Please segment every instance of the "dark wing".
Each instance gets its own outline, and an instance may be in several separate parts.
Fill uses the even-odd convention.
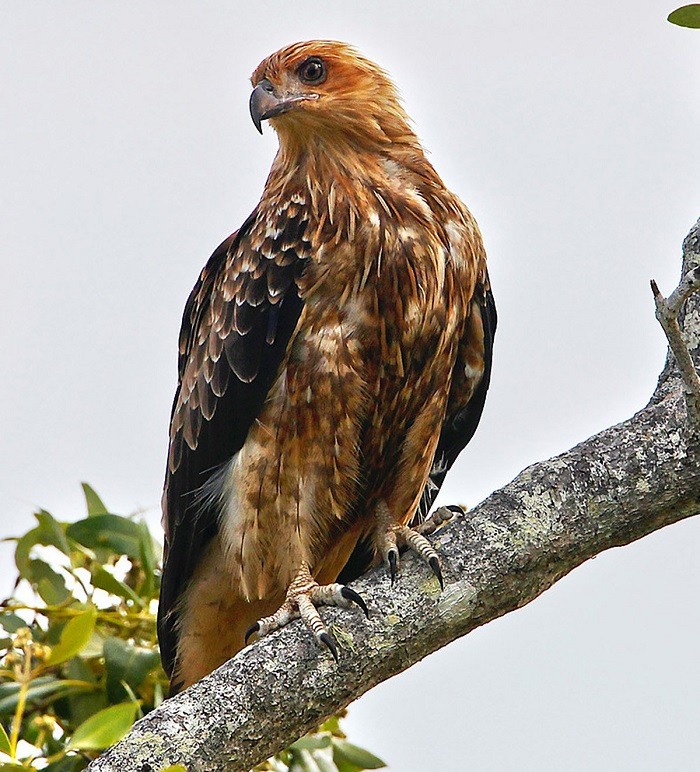
[[[417,516],[420,522],[427,516],[448,472],[461,452],[473,437],[481,418],[490,381],[493,345],[497,322],[497,314],[493,296],[487,276],[484,283],[477,285],[472,301],[472,307],[466,334],[460,345],[460,350],[453,374],[452,385],[445,418],[429,478],[423,493]]]
[[[474,435],[482,414],[490,381],[493,345],[497,320],[496,308],[487,275],[485,281],[476,287],[466,332],[461,343],[453,374],[451,389],[445,418],[428,481],[422,495],[414,526],[427,516],[448,472],[458,456]],[[374,558],[374,552],[369,540],[360,540],[338,578],[341,583],[350,582],[362,574],[371,564]]]
[[[178,601],[207,543],[218,531],[218,512],[214,498],[202,495],[203,486],[241,447],[279,371],[303,305],[296,286],[311,246],[304,239],[306,223],[298,210],[288,211],[274,223],[264,223],[255,211],[238,232],[223,242],[210,258],[186,304],[180,336],[179,353],[179,379],[171,416],[169,453],[163,500],[165,546],[158,619],[158,633],[164,669],[171,674],[176,653]]]

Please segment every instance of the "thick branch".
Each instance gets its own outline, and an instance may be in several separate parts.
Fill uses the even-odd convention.
[[[373,571],[353,584],[370,606],[371,620],[343,609],[323,609],[342,651],[338,666],[327,653],[316,648],[310,635],[298,622],[254,644],[211,675],[163,705],[136,724],[129,736],[91,765],[92,772],[156,772],[169,764],[182,763],[190,770],[245,770],[283,747],[368,690],[472,629],[529,602],[574,568],[607,548],[626,544],[657,529],[700,512],[700,458],[687,429],[683,390],[678,374],[667,371],[651,403],[631,419],[605,431],[560,456],[527,468],[507,486],[491,495],[474,510],[446,526],[434,539],[442,555],[446,585],[443,593],[426,567],[407,555],[393,589],[383,569]],[[684,324],[692,355],[696,355],[700,338],[700,307],[688,305]],[[698,260],[700,249],[700,222],[686,242],[686,272]]]
[[[354,584],[372,609],[370,621],[344,610],[323,609],[341,648],[340,664],[314,646],[312,636],[297,623],[251,646],[226,665],[139,722],[129,737],[93,764],[92,770],[158,770],[167,764],[182,762],[191,770],[244,770],[276,751],[372,687],[472,629],[529,602],[573,568],[607,548],[628,543],[656,529],[700,511],[700,464],[684,441],[681,425],[685,411],[679,388],[674,395],[558,457],[526,469],[517,479],[490,497],[470,513],[445,527],[436,538],[443,561],[446,586],[443,593],[427,568],[408,556],[393,590],[383,569],[375,570]]]

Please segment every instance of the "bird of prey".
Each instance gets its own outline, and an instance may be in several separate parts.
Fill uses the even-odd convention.
[[[359,575],[374,560],[384,562],[395,577],[401,547],[415,551],[443,582],[439,559],[420,526],[448,470],[477,428],[489,383],[496,316],[481,235],[471,212],[444,184],[426,157],[387,73],[348,45],[330,40],[292,44],[266,58],[253,72],[250,111],[256,128],[268,120],[279,136],[279,148],[259,203],[241,227],[214,250],[186,304],[179,342],[179,378],[171,418],[169,454],[163,500],[165,551],[158,625],[162,658],[174,692],[195,682],[239,651],[251,634],[265,635],[299,616],[336,658],[337,649],[318,612],[319,605],[366,606],[358,594],[342,583]]]

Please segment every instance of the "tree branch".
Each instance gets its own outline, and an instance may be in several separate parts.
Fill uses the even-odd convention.
[[[678,316],[683,305],[690,295],[700,290],[700,264],[688,271],[670,297],[666,298],[662,295],[655,280],[651,280],[651,287],[656,306],[656,317],[663,328],[681,375],[685,389],[687,406],[690,426],[695,430],[700,429],[700,379],[692,361],[689,350],[683,339],[678,321]]]
[[[668,365],[649,405],[626,422],[606,430],[558,457],[533,465],[470,512],[447,525],[434,539],[442,557],[446,587],[443,593],[426,567],[407,554],[394,589],[382,568],[369,573],[353,584],[370,606],[371,617],[367,622],[360,613],[330,608],[323,611],[339,644],[341,656],[337,666],[327,652],[317,649],[309,632],[296,623],[250,646],[224,666],[139,721],[127,738],[90,765],[92,772],[156,772],[169,764],[182,763],[190,770],[245,770],[287,745],[380,682],[405,669],[432,652],[481,625],[528,603],[581,563],[608,548],[627,544],[657,529],[700,512],[700,451],[687,424],[683,385],[678,372]],[[700,352],[700,303],[695,295],[687,301],[682,323],[691,358]],[[685,242],[684,274],[700,262],[700,220]]]

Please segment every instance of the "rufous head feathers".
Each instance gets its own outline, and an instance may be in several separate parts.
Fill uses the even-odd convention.
[[[384,145],[397,142],[413,144],[416,140],[394,85],[384,70],[357,52],[352,46],[341,42],[320,40],[292,44],[272,54],[260,63],[250,79],[254,87],[250,103],[251,115],[256,126],[261,131],[261,121],[269,120],[278,133],[282,144],[328,139],[362,145]]]

